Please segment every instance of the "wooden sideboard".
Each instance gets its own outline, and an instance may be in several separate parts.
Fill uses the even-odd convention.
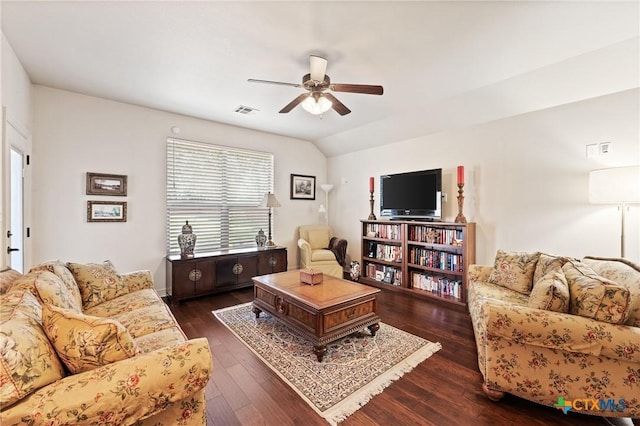
[[[202,253],[196,253],[193,257],[184,258],[179,255],[167,256],[167,292],[173,302],[177,302],[187,299],[252,286],[252,277],[262,275],[287,271],[287,247],[277,247],[270,249],[259,249],[255,248],[241,249],[233,249]]]

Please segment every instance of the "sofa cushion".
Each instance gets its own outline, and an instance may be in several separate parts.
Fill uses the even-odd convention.
[[[614,324],[621,324],[626,320],[631,308],[630,299],[630,293],[627,288],[596,274],[594,270],[585,264],[578,261],[569,261],[562,268],[568,282],[570,291],[570,314],[577,315]]]
[[[313,229],[308,231],[309,244],[313,250],[320,249],[328,249],[331,237],[329,229]]]
[[[73,295],[58,276],[46,270],[31,271],[15,280],[11,290],[28,290],[38,299],[41,304],[49,303],[53,305],[78,312],[82,312],[82,307]]]
[[[153,288],[144,290],[136,291],[116,298],[93,307],[84,310],[84,314],[106,318],[114,318],[119,315],[134,311],[149,306],[159,304],[164,304]]]
[[[97,367],[135,356],[139,351],[128,331],[117,320],[89,316],[46,304],[43,308],[42,318],[45,331],[58,354],[71,373],[78,373],[91,370]]]
[[[82,296],[83,308],[86,309],[128,293],[128,289],[110,261],[106,260],[101,264],[88,263],[90,264],[67,263],[67,266],[72,273]]]
[[[569,286],[562,270],[562,265],[558,262],[553,262],[554,266],[545,268],[545,273],[537,281],[533,286],[531,293],[529,297],[528,306],[533,308],[565,313],[569,312],[570,299]]]
[[[8,268],[0,272],[0,295],[8,292],[12,285],[15,280],[23,274],[11,268]]]
[[[533,285],[534,285],[550,272],[555,271],[562,268],[565,263],[570,260],[570,258],[561,256],[557,256],[544,253],[540,253],[535,269],[533,277]]]
[[[174,326],[178,323],[165,303],[161,302],[149,306],[116,315],[113,318],[123,325],[128,331],[133,338],[138,338],[145,335],[169,328]]]
[[[31,268],[29,272],[38,271],[42,270],[51,272],[60,278],[74,299],[77,306],[82,306],[82,300],[80,291],[73,275],[63,262],[56,260],[42,263]]]
[[[640,266],[626,259],[586,257],[582,261],[592,268],[598,274],[628,288],[631,295],[630,310],[628,317],[624,324],[640,327]]]
[[[40,324],[29,315],[33,306],[39,304],[28,290],[12,294],[20,298],[18,304],[8,318],[2,321],[0,328],[0,408],[4,408],[21,399],[32,392],[64,377],[64,369]]]
[[[529,294],[533,284],[533,277],[540,252],[529,253],[515,252],[507,252],[502,250],[498,250],[494,262],[494,268],[488,280],[489,283],[499,285],[524,294]]]

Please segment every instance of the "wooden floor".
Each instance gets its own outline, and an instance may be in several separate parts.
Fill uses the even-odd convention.
[[[378,298],[378,312],[383,322],[443,345],[441,350],[387,388],[341,424],[346,425],[492,425],[631,425],[630,419],[607,419],[571,413],[565,415],[557,409],[542,406],[508,395],[498,403],[490,402],[481,391],[481,375],[478,370],[475,344],[469,315],[399,293],[384,291]],[[213,354],[214,373],[206,389],[208,425],[224,426],[231,425],[328,425],[307,404],[233,335],[213,317],[211,310],[251,301],[253,296],[252,289],[244,289],[223,294],[187,301],[170,307],[188,337],[207,337]]]

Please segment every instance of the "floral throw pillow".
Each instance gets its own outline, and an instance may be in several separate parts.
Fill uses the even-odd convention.
[[[27,291],[23,291],[20,295],[20,301],[10,317],[0,323],[0,410],[23,398],[32,392],[64,377],[64,369],[40,324],[30,316],[23,314],[23,310],[31,310],[28,306],[23,309],[20,305],[33,305],[38,303],[33,295]]]
[[[18,278],[14,283],[12,290],[16,289],[29,290],[42,303],[50,303],[56,306],[81,312],[83,308],[78,301],[58,276],[46,270],[36,270],[28,273]]]
[[[88,263],[90,264],[67,263],[67,266],[72,273],[79,288],[84,310],[123,295],[128,294],[129,290],[119,275],[110,261],[106,261],[101,264]]]
[[[46,304],[43,308],[42,316],[44,329],[60,358],[73,374],[91,370],[98,367],[135,356],[139,351],[131,336],[122,324],[115,320],[89,316],[81,314]]]
[[[623,324],[629,314],[631,306],[631,299],[629,289],[601,276],[597,275],[595,271],[585,264],[578,261],[569,261],[562,268],[569,284],[570,296],[570,313],[604,322],[615,324]]]
[[[507,252],[502,250],[498,250],[495,258],[494,267],[488,280],[489,283],[499,285],[524,294],[529,294],[532,288],[533,282],[533,277],[540,254],[539,252],[530,253],[512,252]]]
[[[562,270],[562,265],[557,264],[552,268],[547,268],[545,274],[538,279],[533,286],[529,299],[528,306],[533,308],[557,312],[566,313],[569,311],[570,297],[569,290],[569,286]]]
[[[53,273],[60,278],[76,302],[75,304],[82,307],[82,300],[78,286],[70,270],[66,267],[65,263],[59,260],[55,260],[39,264],[31,268],[29,272],[40,271],[48,271]]]

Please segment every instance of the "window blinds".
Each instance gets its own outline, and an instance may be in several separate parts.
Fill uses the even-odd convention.
[[[226,248],[250,247],[256,244],[255,237],[259,229],[268,230],[268,209],[258,207],[267,192],[272,191],[273,187],[274,160],[272,153],[245,150],[199,142],[169,138],[167,142],[167,174],[166,189],[167,211],[167,253],[172,254],[180,254],[177,238],[187,220],[193,228],[193,233],[197,235],[196,251],[203,252]]]

